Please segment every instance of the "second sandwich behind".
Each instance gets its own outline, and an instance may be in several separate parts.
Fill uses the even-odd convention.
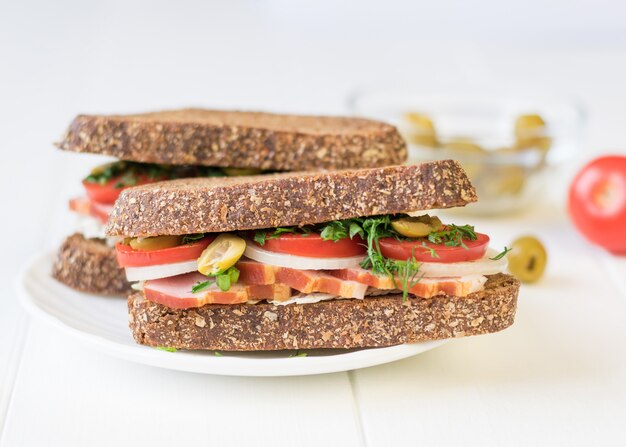
[[[53,271],[53,276],[67,285],[82,291],[111,295],[123,294],[130,289],[123,272],[116,264],[114,251],[105,241],[102,227],[107,221],[114,202],[122,191],[129,187],[177,178],[237,176],[279,171],[294,171],[384,166],[403,162],[407,156],[406,145],[394,127],[380,122],[355,118],[287,115],[253,112],[184,109],[131,115],[79,115],[70,125],[58,147],[62,150],[113,156],[119,161],[95,168],[83,181],[86,196],[70,200],[70,209],[84,217],[81,231],[67,238],[60,249]]]

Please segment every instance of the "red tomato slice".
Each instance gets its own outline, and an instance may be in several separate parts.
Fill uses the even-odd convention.
[[[118,263],[121,267],[139,267],[155,265],[161,265],[187,261],[198,259],[204,250],[216,237],[209,236],[190,244],[184,244],[179,246],[157,250],[136,250],[129,246],[120,243],[116,244],[116,252]]]
[[[576,176],[570,188],[569,195],[569,213],[578,230],[592,242],[603,247],[616,254],[626,254],[626,182],[626,156],[606,156],[595,159],[584,167]]]
[[[400,241],[394,238],[381,238],[379,242],[381,254],[385,257],[400,260],[408,260],[413,255],[418,262],[430,262],[445,263],[471,261],[479,259],[485,255],[490,240],[487,235],[480,233],[476,233],[477,239],[473,241],[464,240],[467,249],[461,246],[455,247],[450,247],[443,244],[436,244],[420,239],[416,240]],[[434,249],[438,257],[431,256],[430,248]]]
[[[330,240],[323,240],[319,234],[313,233],[307,235],[287,233],[273,239],[268,238],[263,246],[256,244],[264,249],[274,252],[306,257],[322,258],[351,257],[367,253],[364,242],[360,237],[356,236],[352,239],[347,238],[341,239],[335,242]]]
[[[123,190],[128,188],[130,186],[116,187],[122,177],[121,174],[120,176],[113,178],[104,184],[94,183],[83,180],[82,183],[88,196],[93,201],[108,204],[113,204],[117,199]],[[132,186],[137,186],[163,180],[158,178],[149,178],[146,176],[138,176],[136,184]]]

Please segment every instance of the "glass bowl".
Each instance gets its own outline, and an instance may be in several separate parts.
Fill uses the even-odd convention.
[[[355,115],[383,120],[396,126],[407,142],[409,150],[409,163],[446,159],[457,159],[464,167],[477,190],[479,202],[463,209],[474,214],[498,214],[522,210],[539,201],[556,167],[576,156],[581,144],[583,117],[582,108],[573,101],[546,99],[538,101],[523,98],[491,97],[471,94],[448,96],[425,95],[403,91],[378,90],[358,92],[351,96],[350,107]]]

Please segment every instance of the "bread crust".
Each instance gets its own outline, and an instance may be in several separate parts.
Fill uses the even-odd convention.
[[[395,127],[381,122],[357,118],[285,115],[252,112],[183,109],[134,115],[79,115],[71,123],[58,147],[68,151],[97,153],[132,161],[169,164],[182,164],[294,171],[299,170],[375,167],[403,163],[407,157],[406,144]]]
[[[65,239],[59,250],[52,269],[52,276],[62,283],[79,291],[96,294],[118,296],[125,296],[132,291],[130,284],[126,279],[124,270],[118,266],[114,249],[106,245],[105,239],[93,238],[87,239],[81,233],[76,233]]]
[[[441,295],[432,299],[410,298],[403,302],[401,295],[367,298],[363,300],[335,300],[303,305],[277,306],[265,303],[250,305],[208,305],[194,309],[177,310],[146,300],[141,292],[130,295],[128,299],[130,328],[135,339],[139,344],[184,349],[197,349],[231,351],[252,351],[263,350],[382,347],[400,344],[491,333],[505,329],[514,322],[520,282],[510,275],[499,274],[490,276],[483,290],[462,298]]]
[[[161,235],[235,231],[283,226],[315,224],[334,220],[381,214],[391,214],[463,206],[477,200],[476,193],[461,165],[452,159],[415,165],[328,172],[290,173],[245,177],[181,179],[141,186],[124,190],[117,201],[108,221],[107,234],[133,237]]]

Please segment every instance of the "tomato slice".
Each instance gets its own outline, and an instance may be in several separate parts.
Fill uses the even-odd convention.
[[[453,247],[442,244],[434,244],[424,239],[408,240],[404,240],[400,241],[394,238],[381,238],[379,242],[381,254],[385,257],[400,260],[406,260],[414,256],[417,261],[422,262],[434,262],[443,263],[460,262],[476,260],[482,258],[485,254],[490,240],[487,235],[480,233],[476,233],[477,239],[472,241],[466,240],[464,242],[467,248],[460,246]],[[430,249],[433,249],[438,257],[432,257]]]
[[[104,184],[89,182],[83,179],[82,183],[88,196],[92,201],[107,204],[113,204],[117,199],[123,190],[132,186],[117,187],[118,184],[123,176],[121,175],[111,179]],[[144,175],[137,177],[137,182],[133,186],[137,186],[155,182],[163,179],[160,178],[150,178]]]
[[[208,236],[200,240],[190,244],[184,244],[179,246],[156,250],[136,250],[129,246],[120,243],[116,244],[116,252],[118,263],[121,267],[137,267],[168,264],[193,260],[199,258],[203,251],[216,237]]]
[[[337,241],[327,240],[323,240],[319,233],[301,234],[295,234],[287,233],[274,238],[267,238],[264,245],[256,244],[264,249],[274,252],[306,257],[321,258],[352,257],[366,253],[365,243],[360,237],[356,236],[352,239],[346,238]]]

